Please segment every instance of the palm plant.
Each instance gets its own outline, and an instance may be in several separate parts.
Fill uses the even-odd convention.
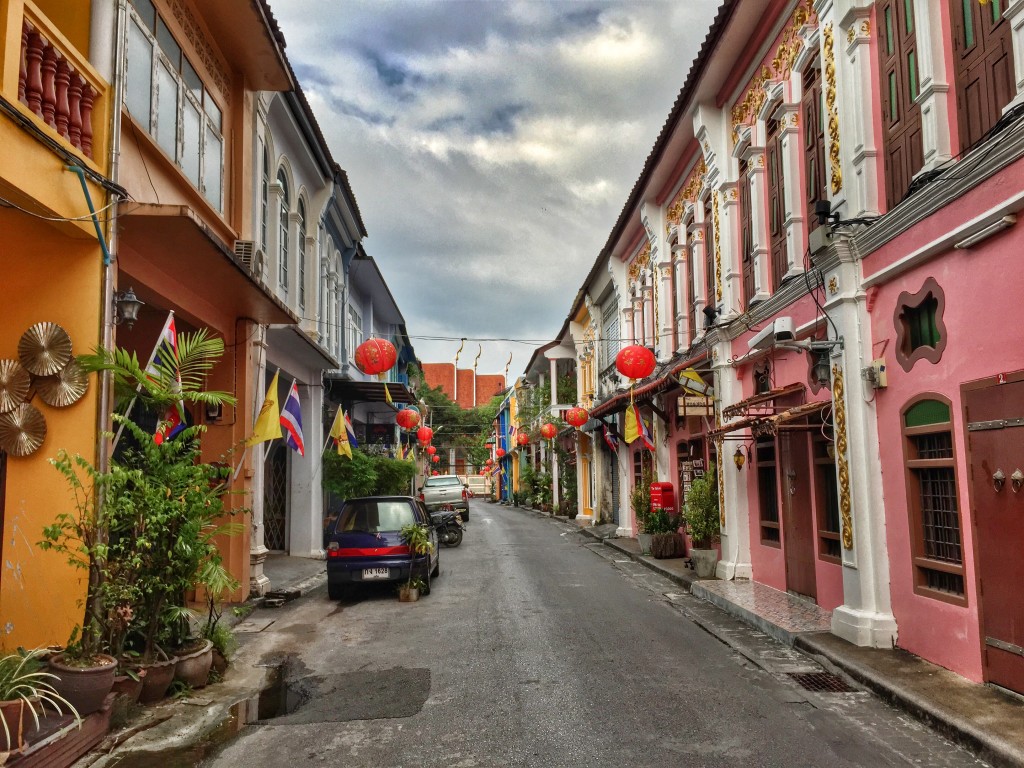
[[[406,586],[407,590],[412,587],[414,576],[412,565],[417,557],[431,553],[434,545],[429,540],[427,529],[423,524],[411,523],[401,528],[400,535],[403,541],[408,545],[412,558],[410,566],[409,578]]]

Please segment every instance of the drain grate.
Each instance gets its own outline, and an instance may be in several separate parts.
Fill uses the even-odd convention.
[[[835,693],[849,693],[856,692],[855,688],[850,687],[843,679],[831,673],[825,672],[818,673],[786,673],[805,690],[814,692]]]

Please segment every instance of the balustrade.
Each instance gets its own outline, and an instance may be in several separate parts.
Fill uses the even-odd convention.
[[[98,95],[96,89],[68,58],[26,18],[22,25],[22,48],[18,87],[18,100],[87,157],[93,158],[93,137],[92,112]]]

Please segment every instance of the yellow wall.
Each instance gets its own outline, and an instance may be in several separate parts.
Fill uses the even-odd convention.
[[[73,626],[80,624],[85,587],[84,571],[71,569],[61,556],[38,549],[43,528],[61,511],[72,511],[68,488],[48,461],[61,447],[95,461],[97,404],[97,389],[94,377],[87,393],[77,404],[61,409],[48,407],[38,397],[32,402],[44,415],[48,431],[40,450],[26,458],[8,457],[0,577],[0,650],[66,642]],[[15,211],[0,208],[0,272],[3,276],[3,300],[0,304],[0,358],[17,358],[17,344],[24,330],[40,321],[57,322],[71,335],[75,354],[89,351],[99,343],[102,261],[97,241],[67,237],[52,226]]]
[[[34,0],[35,5],[58,27],[63,35],[81,52],[88,54],[89,50],[90,32],[91,2],[80,0]]]

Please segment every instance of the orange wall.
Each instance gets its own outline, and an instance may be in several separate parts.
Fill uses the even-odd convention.
[[[43,527],[53,522],[57,512],[73,512],[69,489],[48,461],[62,448],[95,461],[97,403],[97,388],[94,376],[87,394],[77,403],[64,409],[51,408],[36,398],[33,403],[44,415],[48,431],[40,450],[25,458],[8,457],[0,578],[0,650],[67,642],[72,627],[81,623],[82,610],[78,605],[85,595],[85,572],[70,568],[62,556],[38,549]],[[0,272],[3,276],[3,300],[0,304],[0,358],[17,358],[17,344],[24,330],[40,321],[57,322],[71,335],[75,354],[85,353],[99,344],[102,259],[96,240],[70,239],[49,225],[16,211],[0,209]]]

